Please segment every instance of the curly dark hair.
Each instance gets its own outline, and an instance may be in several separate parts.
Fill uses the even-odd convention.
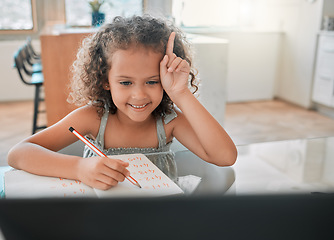
[[[71,69],[73,75],[71,85],[71,92],[69,96],[68,101],[77,105],[90,104],[95,106],[100,117],[104,114],[104,107],[106,103],[109,107],[110,113],[115,114],[117,110],[109,90],[105,90],[103,86],[108,83],[108,73],[112,66],[111,58],[112,54],[120,49],[125,50],[138,45],[143,46],[159,53],[165,54],[166,47],[171,31],[176,33],[174,44],[174,53],[188,62],[191,68],[189,76],[189,84],[194,94],[198,89],[195,76],[195,70],[192,66],[192,60],[190,52],[190,46],[181,30],[180,30],[171,23],[145,15],[146,16],[134,16],[129,18],[115,17],[112,22],[103,26],[95,33],[85,38],[77,54],[77,57],[73,64]],[[163,116],[171,112],[174,104],[165,91],[163,91],[163,97],[161,103],[152,113],[156,116]]]

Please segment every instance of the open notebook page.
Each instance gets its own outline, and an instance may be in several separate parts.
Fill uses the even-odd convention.
[[[31,174],[21,170],[10,171],[5,173],[5,194],[6,198],[23,198],[56,197],[108,197],[149,196],[162,196],[178,194],[182,194],[183,192],[178,186],[159,169],[143,154],[132,154],[128,155],[108,156],[126,161],[130,164],[128,168],[133,178],[135,178],[142,187],[141,189],[132,184],[127,180],[108,190],[104,191],[92,188],[79,181],[60,178],[47,177]]]

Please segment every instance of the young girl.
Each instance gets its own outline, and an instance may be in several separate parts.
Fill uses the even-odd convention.
[[[107,189],[124,180],[125,176],[129,176],[128,164],[120,160],[96,156],[89,148],[85,148],[84,157],[66,155],[56,152],[78,140],[68,129],[72,127],[86,137],[106,154],[111,155],[134,153],[143,153],[166,174],[174,180],[177,176],[174,154],[169,149],[174,137],[187,148],[205,161],[221,166],[228,166],[234,164],[237,154],[236,147],[226,132],[198,101],[187,86],[197,89],[187,43],[182,33],[175,27],[163,21],[146,16],[144,17],[135,16],[131,18],[116,17],[111,24],[106,24],[95,34],[85,39],[73,65],[73,75],[71,102],[83,105],[52,126],[22,141],[12,148],[8,155],[8,164],[15,168],[40,175],[77,179],[94,188]],[[179,110],[174,109],[175,104]]]

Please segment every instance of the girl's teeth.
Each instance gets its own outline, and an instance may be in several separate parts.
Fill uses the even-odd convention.
[[[147,104],[145,104],[140,106],[132,105],[131,103],[131,106],[138,109],[141,108],[145,107]]]

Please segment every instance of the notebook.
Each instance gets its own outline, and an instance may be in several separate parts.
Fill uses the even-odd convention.
[[[60,178],[40,176],[26,172],[22,170],[13,170],[5,173],[5,194],[6,198],[32,198],[55,197],[95,197],[99,198],[108,197],[132,197],[165,196],[170,195],[183,194],[183,190],[168,177],[143,154],[129,154],[125,155],[109,156],[107,157],[120,159],[129,163],[128,169],[132,177],[140,184],[142,188],[139,188],[128,181],[126,178],[124,182],[117,183],[118,185],[105,191],[92,188],[77,180],[72,180]]]

